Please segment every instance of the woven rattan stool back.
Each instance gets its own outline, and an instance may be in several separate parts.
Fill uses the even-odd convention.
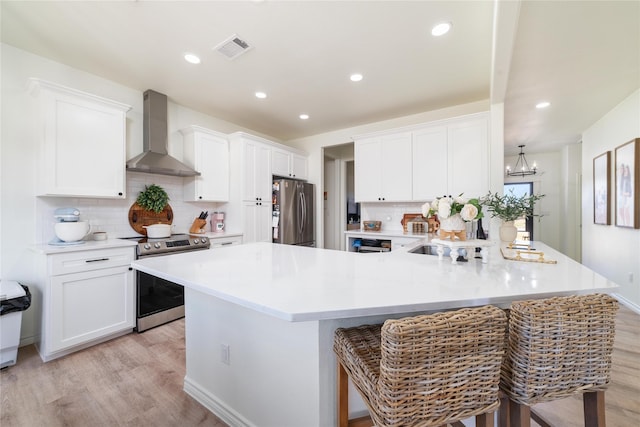
[[[348,414],[345,397],[346,387],[340,379],[341,372],[347,373],[367,405],[372,419],[376,426],[438,426],[470,417],[483,415],[485,422],[492,419],[493,413],[499,406],[498,391],[500,368],[503,357],[506,320],[504,312],[496,307],[487,306],[386,321],[383,326],[369,325],[353,328],[335,330],[334,348],[339,364],[339,425],[346,425]]]
[[[609,295],[593,294],[589,295],[563,297],[517,302],[512,304],[509,316],[506,356],[501,374],[501,389],[512,402],[530,407],[535,404],[564,398],[575,394],[600,392],[605,390],[610,382],[611,362],[615,331],[615,320],[619,303]]]

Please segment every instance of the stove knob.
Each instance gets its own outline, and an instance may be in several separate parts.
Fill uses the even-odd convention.
[[[158,242],[157,242],[153,244],[154,248],[159,249],[161,246],[162,245]]]
[[[199,242],[199,238],[198,240],[197,238],[193,240],[193,244],[197,245]]]
[[[207,240],[206,238],[202,238],[200,239],[201,243],[206,244]]]
[[[143,246],[145,250],[149,250],[151,248],[149,244],[147,243],[148,244],[144,244],[144,246]]]

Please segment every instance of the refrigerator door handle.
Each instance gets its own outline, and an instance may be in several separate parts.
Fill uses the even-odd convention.
[[[299,200],[298,207],[297,215],[298,225],[298,234],[302,234],[303,230],[304,212],[304,195],[301,191],[297,194],[299,195],[298,200]]]
[[[302,205],[302,220],[300,229],[300,233],[303,234],[306,227],[307,216],[307,212],[306,199],[305,195],[302,191],[301,195]]]

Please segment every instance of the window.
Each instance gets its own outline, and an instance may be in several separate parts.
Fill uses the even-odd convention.
[[[534,240],[533,233],[533,217],[522,217],[515,221],[514,224],[518,229],[517,240]],[[504,184],[504,194],[507,194],[512,191],[515,196],[528,196],[533,194],[533,182],[526,182],[524,183],[508,183]]]

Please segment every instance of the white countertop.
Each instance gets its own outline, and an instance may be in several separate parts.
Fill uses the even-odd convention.
[[[63,246],[44,244],[35,245],[31,247],[32,250],[38,253],[47,255],[82,251],[124,247],[134,247],[137,245],[137,241],[125,240],[116,238],[99,241],[87,240],[80,244],[67,245]]]
[[[490,248],[490,262],[484,265],[479,258],[453,265],[449,259],[439,260],[437,256],[408,253],[404,250],[387,253],[364,254],[269,243],[256,243],[232,246],[218,251],[199,251],[133,261],[132,267],[196,290],[287,321],[304,321],[423,311],[489,304],[507,304],[514,300],[560,295],[614,291],[617,285],[589,269],[541,243],[535,242],[536,248],[545,252],[547,258],[557,260],[557,265],[504,260],[497,244]]]

